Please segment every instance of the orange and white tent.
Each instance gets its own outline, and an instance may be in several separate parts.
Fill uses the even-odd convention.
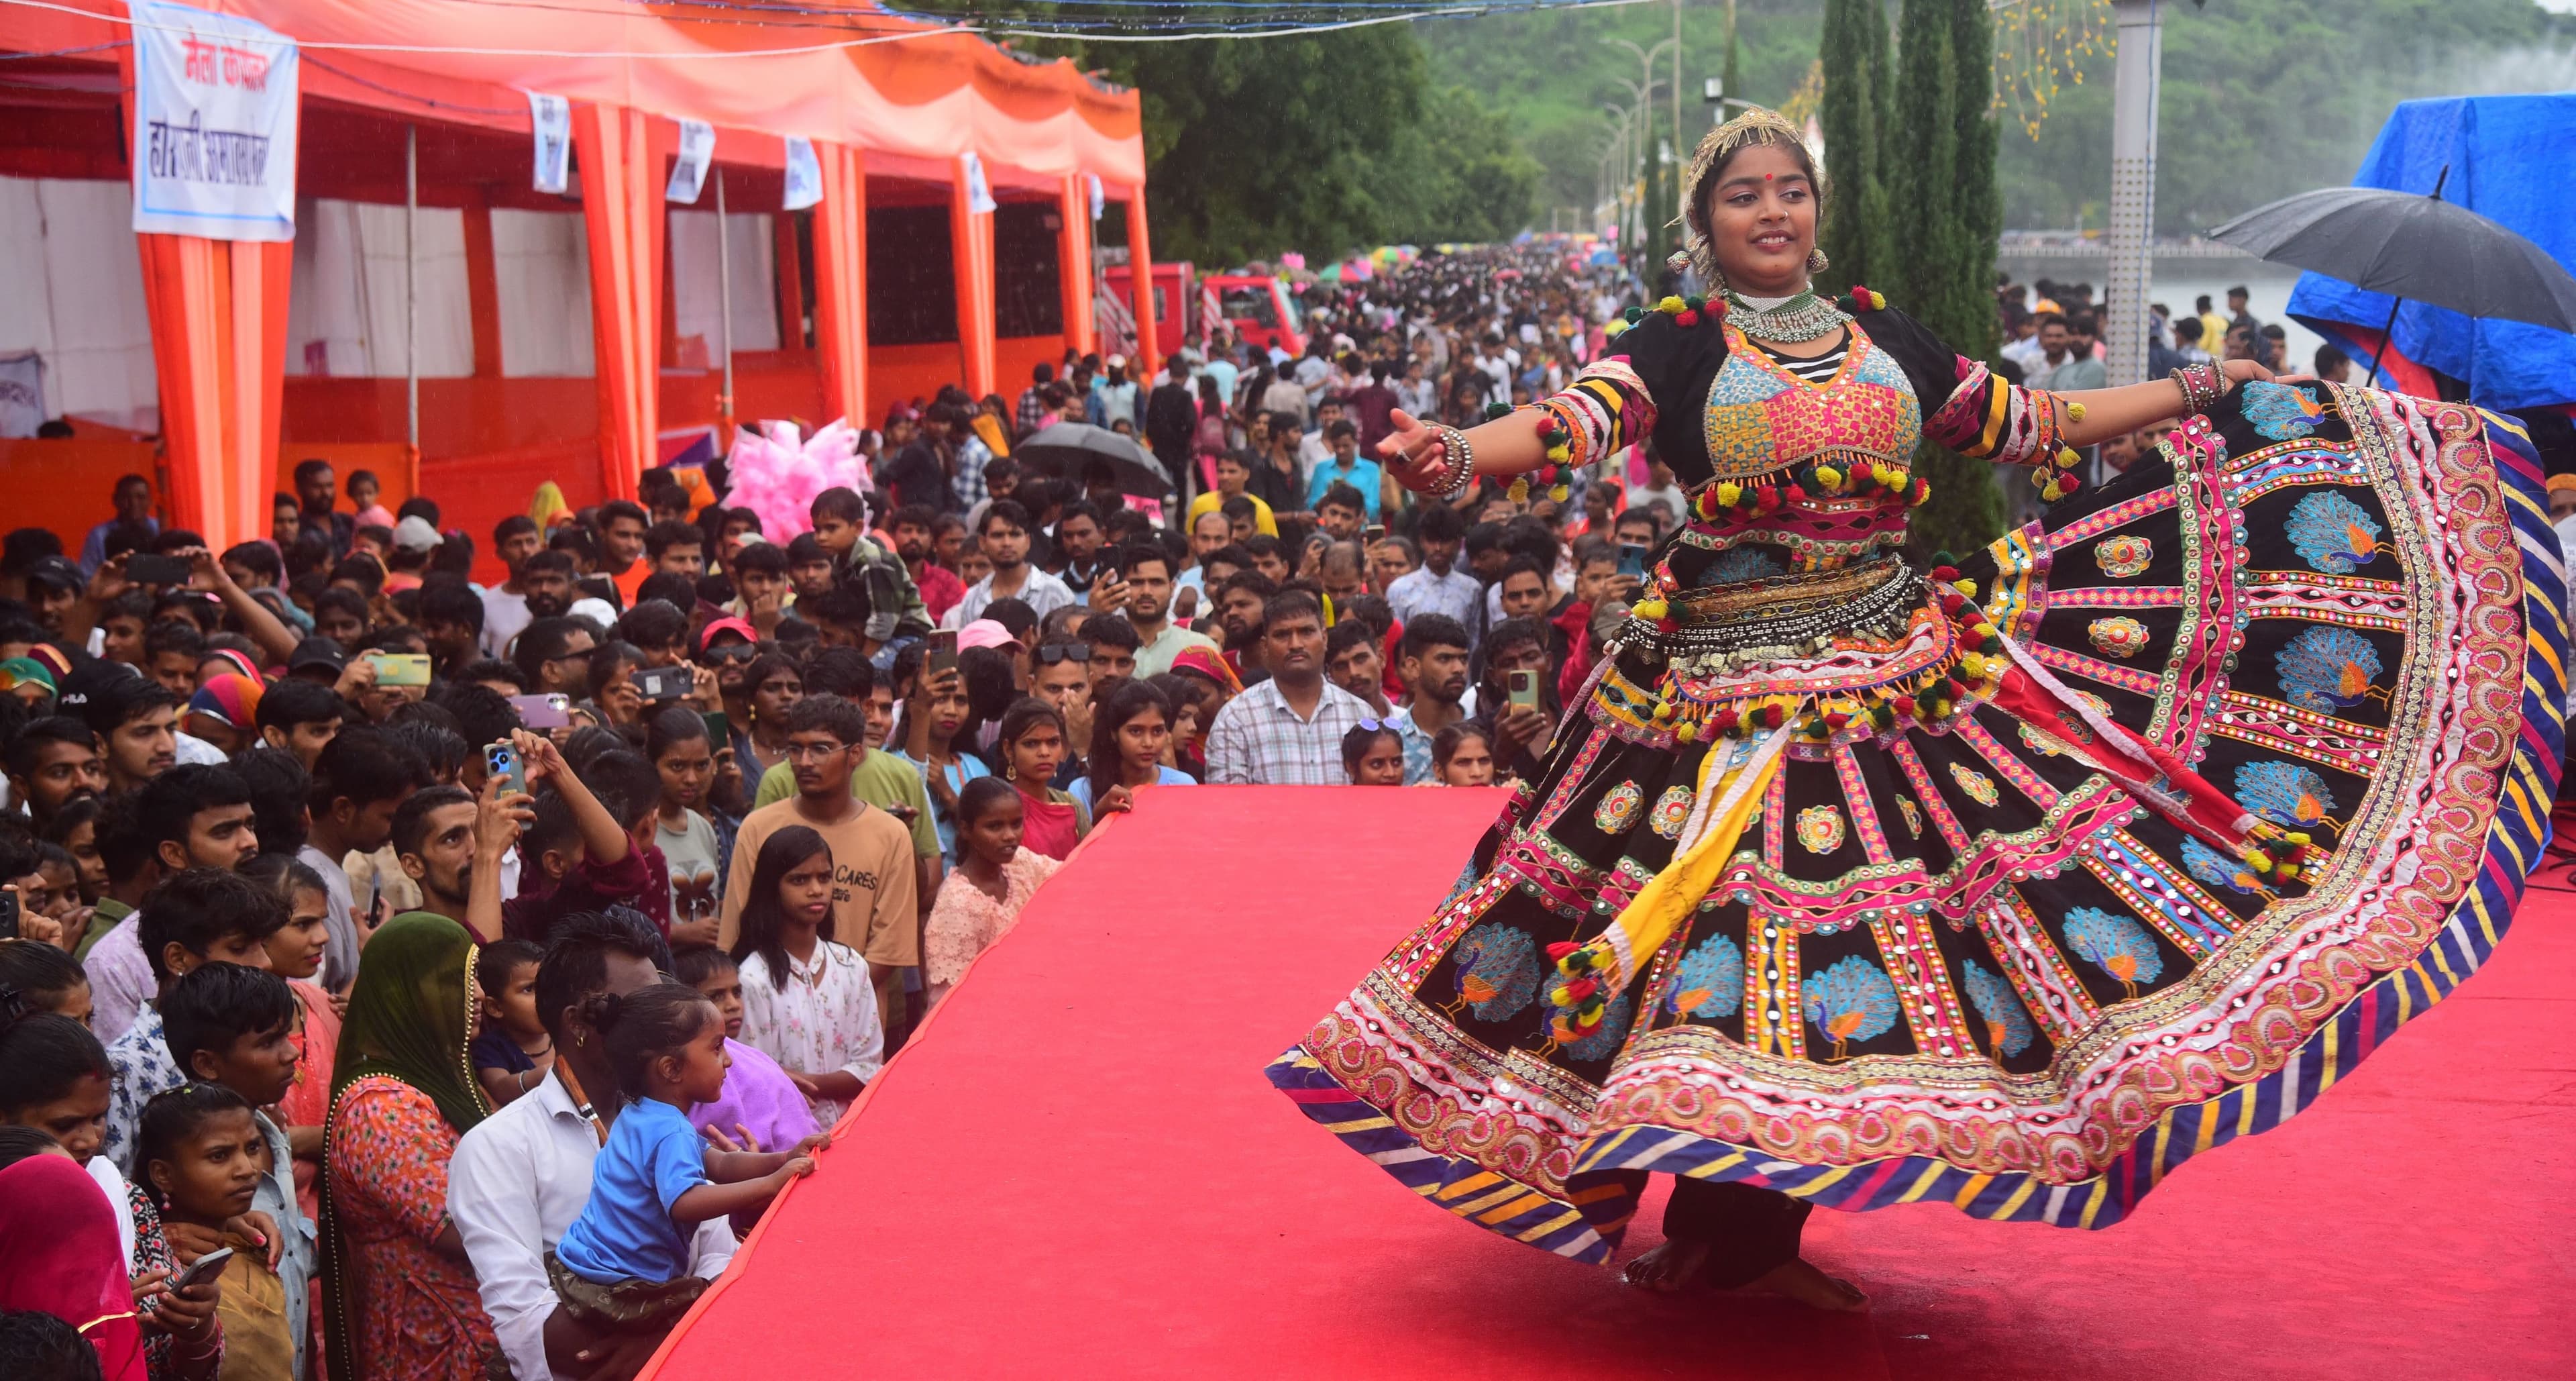
[[[426,488],[468,532],[521,506],[536,479],[555,479],[575,504],[631,493],[639,471],[733,417],[878,420],[887,406],[956,381],[975,394],[1018,392],[1035,364],[1093,344],[1093,206],[1123,206],[1130,257],[1149,263],[1138,97],[1057,61],[1035,62],[974,36],[854,6],[782,12],[625,0],[200,0],[196,8],[255,21],[298,44],[295,239],[270,243],[133,232],[129,221],[136,19],[122,0],[0,0],[0,305],[0,359],[32,350],[44,369],[47,413],[79,422],[82,442],[0,442],[0,469],[62,509],[64,531],[105,515],[105,488],[122,470],[161,466],[169,517],[220,545],[267,533],[269,497],[304,455],[376,468],[390,503]],[[570,102],[575,184],[566,194],[535,191],[530,92]],[[685,206],[664,199],[684,120],[714,127],[712,190]],[[820,202],[792,213],[782,206],[788,136],[811,141],[821,173]]]

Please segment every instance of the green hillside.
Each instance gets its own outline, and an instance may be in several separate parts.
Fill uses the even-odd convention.
[[[2346,182],[2390,108],[2399,100],[2430,95],[2576,88],[2576,23],[2525,0],[2209,0],[2205,8],[2175,0],[2167,10],[2157,211],[2161,231],[2183,234],[2298,189]],[[1673,31],[1669,5],[1645,4],[1625,8],[1421,22],[1415,26],[1436,78],[1478,92],[1547,171],[1540,208],[1588,203],[1605,134],[1600,106],[1629,99],[1618,79],[1637,80],[1635,55],[1601,40],[1615,35],[1649,47]],[[2080,65],[2084,80],[2061,88],[2036,141],[2008,124],[2000,158],[2008,227],[2103,226],[2109,181],[2111,55],[2106,42]],[[1740,95],[1774,104],[1789,100],[1815,60],[1823,6],[1815,0],[1740,0]],[[1712,0],[1682,6],[1684,127],[1692,137],[1709,122],[1699,87],[1722,63],[1726,7]]]

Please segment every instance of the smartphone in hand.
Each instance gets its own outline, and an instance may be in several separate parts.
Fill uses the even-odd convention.
[[[188,560],[176,556],[136,553],[128,557],[124,572],[130,581],[143,585],[185,585],[192,576],[192,566]]]
[[[1512,706],[1524,706],[1535,710],[1540,708],[1539,673],[1528,670],[1516,670],[1507,672],[1508,704]]]
[[[528,789],[524,766],[518,749],[510,742],[495,742],[486,748],[487,769],[490,776],[501,781],[497,795],[506,796],[515,793],[525,793]]]
[[[522,727],[533,730],[545,730],[568,727],[570,723],[570,701],[568,696],[557,694],[515,694],[508,698],[519,718]]]
[[[925,668],[928,673],[935,674],[954,670],[958,663],[958,631],[950,629],[933,630],[929,637],[929,646],[925,658]]]
[[[431,659],[425,654],[370,652],[364,656],[376,666],[376,684],[380,687],[425,687],[431,683]]]

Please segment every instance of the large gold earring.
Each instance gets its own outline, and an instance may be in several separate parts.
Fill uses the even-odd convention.
[[[1821,272],[1829,267],[1830,261],[1822,249],[1818,247],[1812,249],[1806,260],[1806,267],[1813,273]]]

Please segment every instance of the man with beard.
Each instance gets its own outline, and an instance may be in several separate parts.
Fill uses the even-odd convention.
[[[586,697],[590,657],[596,642],[589,628],[580,621],[566,617],[551,617],[537,620],[519,637],[512,657],[524,676],[528,692],[562,694],[577,700]]]
[[[533,620],[566,616],[576,596],[577,561],[569,551],[541,550],[524,557],[516,574],[523,611],[527,616],[496,645],[491,643],[487,624],[487,645],[493,646],[493,656],[506,656],[519,633]]]
[[[911,505],[898,509],[892,517],[890,533],[896,554],[917,585],[926,611],[935,622],[964,597],[966,586],[957,575],[932,561],[933,539],[937,514],[925,505]]]
[[[474,797],[461,786],[439,785],[420,790],[404,801],[391,820],[390,838],[403,871],[422,889],[421,908],[466,924],[484,943],[500,938],[497,889],[488,931],[474,925],[468,918],[477,870],[477,806]]]
[[[126,791],[164,773],[177,762],[176,723],[179,701],[168,689],[117,663],[93,663],[74,672],[64,685],[58,704],[67,713],[78,715],[97,735],[103,747],[103,761],[109,790]]]
[[[981,617],[992,603],[1003,598],[1017,598],[1041,619],[1054,610],[1075,602],[1077,598],[1064,582],[1027,562],[1032,519],[1027,509],[1015,500],[998,500],[988,506],[979,526],[979,547],[992,564],[992,573],[969,588],[940,621],[941,628],[961,628]]]
[[[1299,589],[1274,596],[1263,609],[1263,654],[1272,676],[1230,700],[1217,714],[1207,735],[1207,780],[1208,784],[1337,785],[1348,781],[1340,748],[1345,735],[1371,714],[1370,706],[1332,683],[1325,676],[1326,636],[1319,601]]]
[[[106,777],[95,735],[84,721],[66,716],[51,716],[29,722],[8,745],[6,761],[11,800],[24,807],[35,830],[41,834],[57,811],[72,800],[97,796],[105,789]]]
[[[1100,559],[1103,531],[1098,509],[1088,501],[1077,500],[1063,506],[1054,532],[1055,564],[1052,569],[1069,591],[1078,596],[1088,594],[1101,574],[1104,564]]]
[[[308,459],[299,463],[293,472],[295,491],[300,506],[299,529],[319,533],[329,538],[331,553],[335,559],[348,554],[354,538],[354,515],[333,510],[338,488],[335,471],[329,462],[319,459]]]
[[[1434,770],[1434,740],[1443,729],[1465,718],[1462,702],[1469,686],[1470,646],[1466,627],[1454,618],[1439,613],[1421,613],[1406,623],[1398,648],[1398,674],[1406,689],[1407,703],[1390,721],[1403,742],[1407,786],[1430,780]]]
[[[493,535],[495,553],[508,570],[504,582],[479,591],[486,607],[480,645],[485,656],[506,657],[512,639],[537,615],[529,609],[524,581],[526,564],[544,552],[543,538],[535,524],[525,515],[512,515],[496,525]],[[568,589],[571,566],[568,555],[563,566]]]
[[[1217,590],[1216,609],[1225,654],[1246,686],[1266,676],[1260,638],[1263,608],[1279,591],[1276,583],[1258,571],[1246,569],[1228,578]]]
[[[1214,640],[1172,622],[1170,608],[1174,586],[1169,555],[1160,547],[1139,543],[1120,548],[1116,555],[1117,567],[1126,591],[1125,616],[1137,635],[1134,676],[1147,677],[1167,673],[1180,653],[1191,646],[1218,650]]]

